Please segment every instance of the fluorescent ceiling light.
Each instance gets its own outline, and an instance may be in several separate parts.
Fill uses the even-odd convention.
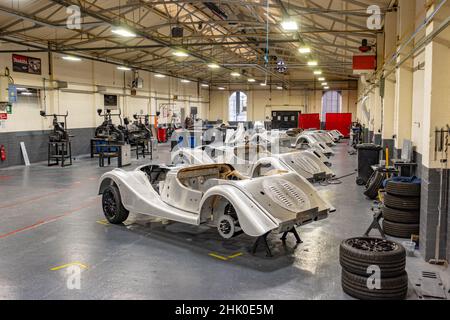
[[[267,83],[263,82],[264,83],[260,83],[260,86],[267,86]]]
[[[318,81],[324,81],[327,80],[323,77],[320,77],[319,76]]]
[[[201,86],[206,88],[210,86],[207,84],[203,84],[205,83],[201,84]]]
[[[181,82],[184,83],[190,83],[191,81],[186,79],[182,79]]]
[[[299,53],[304,54],[305,54],[311,53],[311,48],[309,47],[301,47],[298,49]]]
[[[155,74],[155,77],[160,78],[165,78],[166,76],[162,74]]]
[[[277,86],[278,91],[279,90],[283,90],[283,87],[281,86]]]
[[[209,66],[208,67],[212,69],[217,69],[221,67],[217,64],[215,63],[211,63],[207,65]]]
[[[328,86],[328,83],[326,82],[324,82],[320,85],[324,86]]]
[[[17,87],[16,90],[19,91],[27,91],[27,88],[21,87]]]
[[[249,78],[248,81],[249,82],[253,83],[257,81],[256,80],[252,78]]]
[[[124,66],[120,66],[116,68],[119,70],[126,71],[130,71],[131,69],[131,68]]]
[[[331,89],[329,88],[331,87],[327,86],[323,88],[326,90]]]
[[[322,71],[320,70],[315,70],[314,73],[314,75],[321,75],[322,73]]]
[[[314,60],[310,61],[308,61],[308,66],[317,66],[318,64],[318,62]]]
[[[123,37],[136,37],[136,34],[133,32],[122,27],[116,27],[112,29],[112,32]]]
[[[188,57],[189,55],[189,54],[183,51],[177,50],[179,51],[174,51],[173,54],[174,56],[181,57]]]
[[[82,59],[78,57],[70,56],[63,56],[62,59],[69,61],[81,61]]]
[[[281,22],[281,24],[282,28],[286,31],[294,31],[298,30],[298,25],[296,21],[291,19],[287,19]]]
[[[22,92],[21,95],[31,96],[33,94],[31,92],[25,91],[26,92]]]
[[[231,72],[231,74],[230,75],[234,77],[239,77],[241,74],[237,72]]]
[[[219,90],[225,90],[225,88],[223,87],[218,87]]]

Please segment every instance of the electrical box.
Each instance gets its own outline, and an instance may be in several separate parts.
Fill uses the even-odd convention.
[[[0,76],[0,104],[5,104],[9,103],[9,95],[8,91],[9,83],[9,78],[6,76]]]

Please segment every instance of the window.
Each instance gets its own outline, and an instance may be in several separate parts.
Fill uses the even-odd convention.
[[[325,121],[327,112],[328,113],[340,113],[341,111],[342,99],[341,92],[339,91],[328,91],[323,94],[322,101],[322,121]]]
[[[247,95],[242,92],[238,91],[233,93],[232,93],[229,99],[229,121],[247,121]]]

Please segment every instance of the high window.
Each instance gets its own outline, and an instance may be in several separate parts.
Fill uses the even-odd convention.
[[[229,99],[229,121],[247,121],[247,96],[244,92],[238,91],[232,93]]]
[[[340,91],[327,91],[323,94],[322,101],[322,121],[326,121],[326,114],[329,113],[339,113],[341,112],[342,100],[342,96]]]

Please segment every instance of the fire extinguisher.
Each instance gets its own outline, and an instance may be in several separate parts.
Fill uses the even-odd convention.
[[[0,155],[1,161],[5,161],[6,159],[6,153],[4,145],[1,145],[0,148]]]

